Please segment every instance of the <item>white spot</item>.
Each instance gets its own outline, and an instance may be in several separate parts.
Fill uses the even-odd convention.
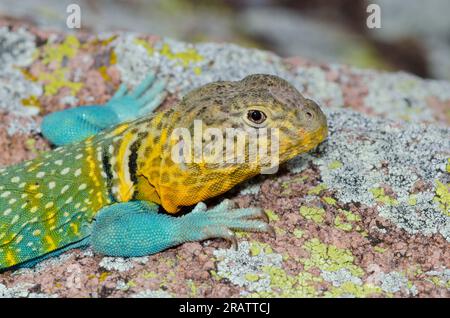
[[[8,203],[11,205],[15,203],[16,202],[18,201],[14,198],[13,198],[11,199],[10,199]]]
[[[43,193],[37,193],[35,196],[36,199],[40,199],[44,196]]]
[[[69,204],[73,201],[73,197],[69,197],[65,202],[65,204]]]
[[[28,204],[26,201],[23,205],[22,203],[21,209],[24,209]]]
[[[76,177],[80,176],[82,171],[81,172],[81,168],[77,169],[74,173],[74,174]]]
[[[45,172],[41,171],[37,173],[36,176],[38,178],[43,178],[45,176]]]
[[[85,190],[87,187],[88,186],[84,183],[80,185],[78,189],[81,190]]]
[[[66,184],[61,190],[61,194],[64,194],[69,188],[68,184],[67,186]]]
[[[16,176],[12,178],[11,181],[13,183],[18,183],[20,181],[20,177]]]
[[[5,216],[9,215],[12,211],[12,210],[13,209],[10,208],[6,209],[3,213],[4,217]]]
[[[65,175],[71,170],[69,169],[71,168],[67,167],[65,168],[61,171],[61,175]]]
[[[30,210],[31,213],[35,213],[38,209],[38,207],[37,206],[33,206]]]
[[[22,195],[21,193],[21,198],[23,199],[27,197],[29,195],[27,193],[23,193]]]
[[[29,247],[31,247],[33,244],[33,242],[28,242],[27,245]]]
[[[25,184],[27,183],[23,182],[19,184],[19,188],[23,188],[27,185]]]
[[[49,209],[54,206],[54,202],[48,202],[45,206],[46,209]]]
[[[114,148],[111,144],[108,149],[108,152],[112,155],[114,151]]]
[[[83,154],[78,154],[75,158],[76,160],[77,158],[77,160],[82,158],[83,156]]]
[[[55,161],[56,166],[57,165],[61,166],[63,164],[63,160],[59,160],[61,159]]]
[[[33,236],[39,236],[41,233],[42,232],[38,229],[37,229],[32,232]]]
[[[23,235],[18,235],[20,236],[17,236],[15,244],[16,243],[17,244],[21,242],[23,239]]]
[[[81,203],[77,203],[75,206],[75,209],[79,209],[81,205]]]
[[[12,224],[18,223],[17,222],[19,219],[19,215],[15,215],[11,221],[11,225]]]
[[[9,191],[5,191],[7,192],[3,192],[0,196],[0,197],[5,198],[10,196],[11,192]]]
[[[49,189],[53,189],[55,187],[56,183],[53,181],[51,181],[51,183],[50,181],[48,185]]]

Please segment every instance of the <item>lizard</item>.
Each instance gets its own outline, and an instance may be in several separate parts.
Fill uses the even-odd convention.
[[[171,108],[154,112],[164,98],[165,80],[156,80],[154,74],[150,74],[141,84],[130,91],[123,83],[110,101],[103,105],[81,106],[48,114],[42,121],[41,134],[57,147],[32,159],[0,170],[0,271],[32,266],[47,258],[58,255],[70,249],[91,246],[95,253],[112,256],[133,257],[154,254],[185,242],[219,238],[236,242],[234,231],[274,232],[265,213],[259,208],[234,208],[228,199],[209,209],[203,201],[222,194],[244,181],[260,173],[264,160],[253,162],[175,162],[172,157],[176,145],[171,134],[178,128],[183,128],[192,133],[195,120],[200,120],[202,127],[249,129],[276,128],[279,132],[279,162],[283,163],[317,146],[327,137],[328,129],[326,118],[317,103],[304,97],[295,87],[282,78],[272,75],[254,74],[237,81],[220,81],[209,83],[190,92]],[[194,206],[191,211],[180,215],[181,208]]]

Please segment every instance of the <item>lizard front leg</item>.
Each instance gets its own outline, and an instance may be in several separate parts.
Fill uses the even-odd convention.
[[[127,92],[126,86],[122,84],[112,98],[104,105],[93,105],[83,106],[52,113],[44,117],[41,127],[41,131],[44,137],[54,144],[58,146],[81,141],[91,136],[95,135],[106,128],[111,127],[123,122],[133,120],[150,113],[159,106],[165,97],[164,89],[165,85],[165,80],[155,80],[155,74],[149,74],[132,92]]]
[[[94,221],[90,243],[95,251],[110,256],[135,257],[153,254],[174,246],[191,241],[199,241],[212,238],[223,238],[232,242],[236,248],[236,240],[233,230],[246,231],[269,232],[273,233],[273,229],[266,223],[267,217],[260,209],[254,208],[232,209],[227,199],[214,208],[207,210],[206,205],[201,202],[188,214],[178,217],[157,213],[157,205],[143,201],[136,201],[114,204],[101,210]]]

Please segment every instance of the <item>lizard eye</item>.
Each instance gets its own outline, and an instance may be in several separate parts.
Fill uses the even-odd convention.
[[[247,116],[248,120],[256,124],[261,124],[265,121],[267,117],[265,113],[259,110],[249,110],[247,114]]]

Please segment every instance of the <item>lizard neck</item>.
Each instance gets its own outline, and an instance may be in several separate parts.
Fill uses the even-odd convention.
[[[161,146],[164,141],[164,128],[167,115],[167,111],[150,116],[144,117],[134,121],[128,122],[118,126],[110,132],[111,141],[108,147],[108,159],[111,172],[111,192],[117,202],[126,202],[137,199],[147,200],[160,204],[159,200],[156,194],[157,177],[156,173],[159,171]]]

